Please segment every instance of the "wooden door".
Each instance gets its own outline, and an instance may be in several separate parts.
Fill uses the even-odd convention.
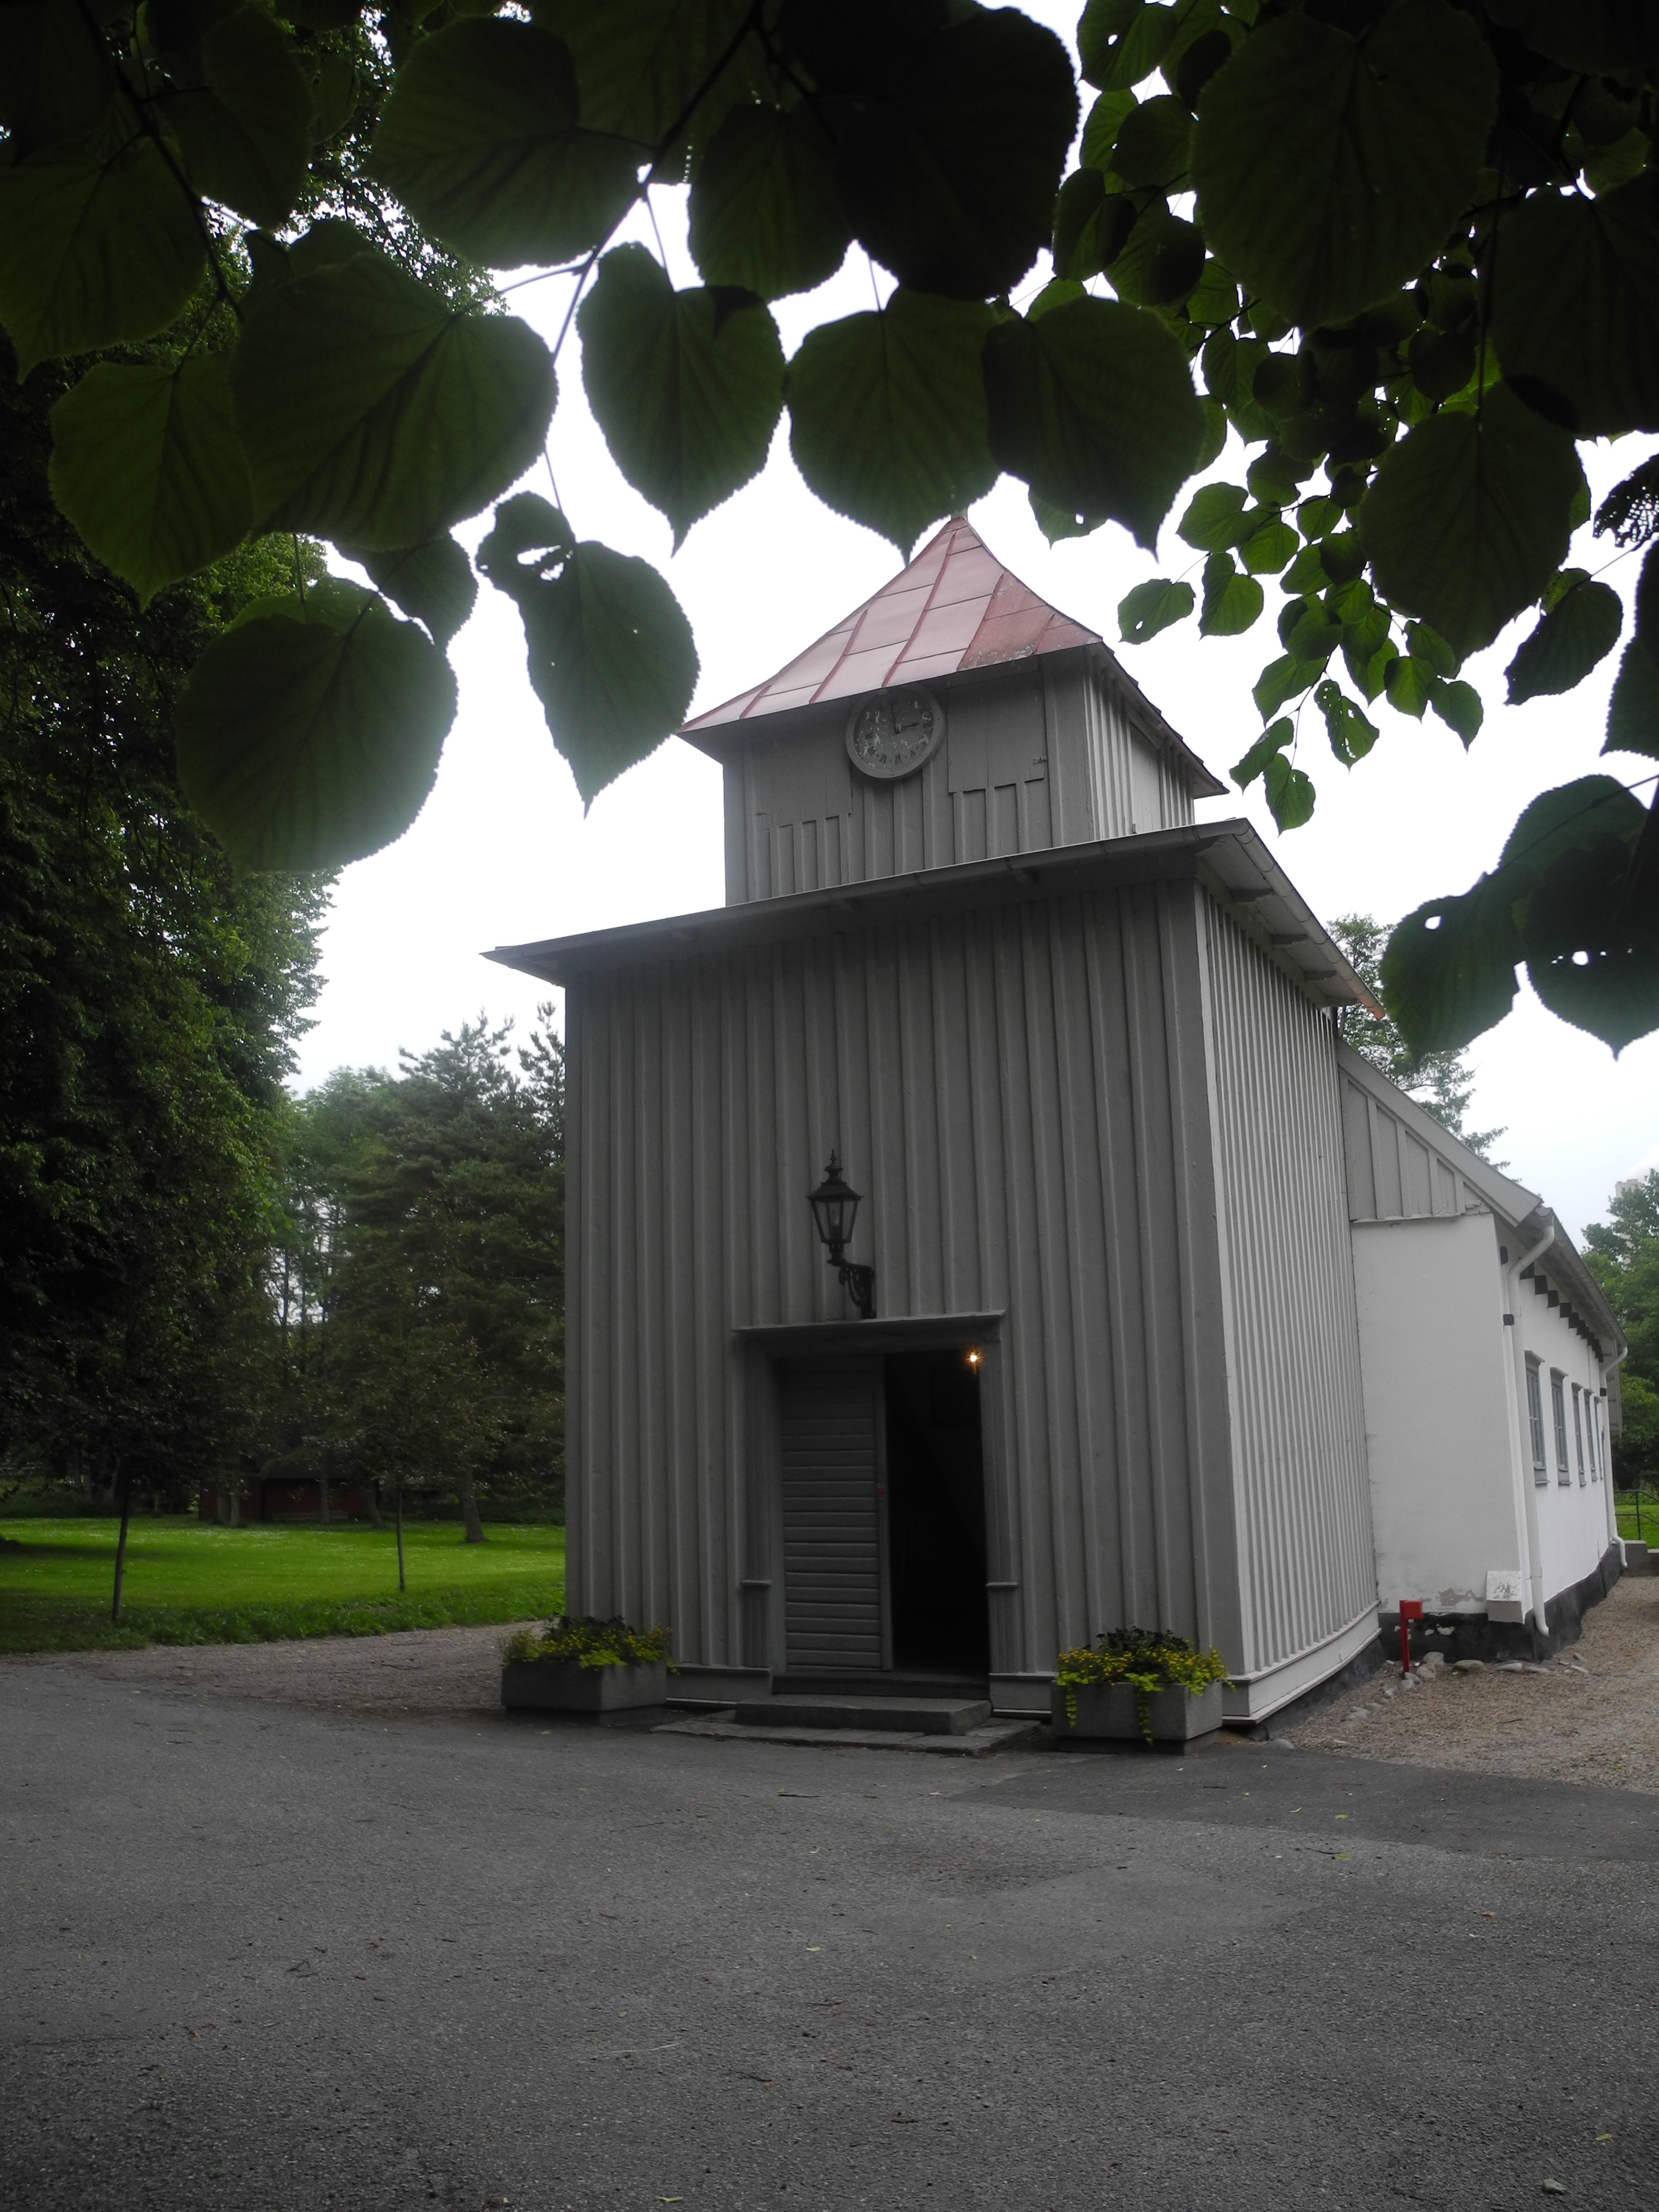
[[[790,1672],[878,1672],[884,1665],[884,1539],[880,1479],[882,1435],[882,1366],[877,1358],[784,1362],[779,1370],[787,1665]]]

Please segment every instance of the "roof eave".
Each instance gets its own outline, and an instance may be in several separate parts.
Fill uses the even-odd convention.
[[[1339,1042],[1338,1059],[1340,1070],[1368,1090],[1421,1141],[1446,1161],[1476,1191],[1485,1204],[1517,1230],[1544,1206],[1540,1194],[1503,1174],[1452,1133],[1402,1088],[1346,1042]]]
[[[702,727],[695,720],[672,733],[723,763],[750,744],[790,737],[822,716],[838,708],[848,716],[869,694],[848,694],[767,708]],[[1003,675],[1036,661],[1062,661],[1069,656],[1084,657],[1105,650],[1092,635],[1085,640],[928,677],[926,680],[927,689],[941,693],[979,678]]]
[[[1217,777],[1145,694],[1103,641],[1091,636],[1084,641],[1045,648],[1038,653],[962,670],[929,680],[941,692],[984,674],[1018,668],[1027,659],[1060,664],[1073,657],[1095,670],[1124,698],[1150,738],[1179,759],[1191,797],[1196,799],[1229,796],[1231,787]],[[826,705],[843,705],[850,711],[853,700],[816,702],[772,709],[702,727],[689,724],[674,733],[723,766],[755,742],[782,740],[824,712]]]
[[[528,945],[497,947],[484,957],[562,988],[586,972],[796,937],[833,935],[888,913],[896,919],[1065,896],[1139,881],[1197,878],[1279,969],[1321,1006],[1367,1002],[1364,987],[1328,933],[1280,870],[1251,823],[1233,819],[924,870],[827,889],[747,902],[696,913]]]
[[[1230,786],[1218,779],[1147,696],[1105,643],[1102,641],[1086,648],[1106,674],[1107,679],[1122,694],[1149,727],[1149,732],[1164,748],[1175,751],[1186,768],[1190,792],[1195,799],[1230,796]]]
[[[1517,1225],[1516,1234],[1522,1238],[1522,1251],[1540,1242],[1547,1230],[1554,1229],[1554,1239],[1534,1263],[1537,1270],[1551,1279],[1570,1288],[1574,1311],[1594,1323],[1597,1338],[1612,1348],[1601,1355],[1615,1364],[1628,1350],[1628,1341],[1601,1289],[1570,1235],[1553,1210],[1540,1201],[1532,1216]]]

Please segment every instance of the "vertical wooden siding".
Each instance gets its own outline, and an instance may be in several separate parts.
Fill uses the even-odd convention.
[[[1478,1207],[1480,1203],[1464,1179],[1442,1157],[1349,1074],[1340,1076],[1351,1218],[1357,1222],[1451,1216]]]
[[[1185,824],[1194,818],[1183,763],[1138,732],[1117,691],[1078,653],[1068,653],[981,671],[939,687],[947,702],[945,745],[917,774],[890,783],[854,774],[844,750],[848,702],[825,707],[782,738],[759,732],[726,772],[728,899],[780,896],[922,870]]]
[[[1071,687],[1077,692],[1081,726],[1079,749],[1086,760],[1090,790],[1090,828],[1082,834],[1106,839],[1190,824],[1194,811],[1184,768],[1178,758],[1138,732],[1122,696],[1109,681],[1093,675]]]
[[[1042,1672],[1062,1646],[1132,1620],[1168,1626],[1241,1656],[1221,1334],[1222,1292],[1205,1065],[1198,899],[1191,884],[1150,885],[589,976],[568,990],[573,1081],[569,1476],[574,1606],[672,1623],[682,1657],[714,1665],[743,1662],[740,1581],[781,1569],[749,1498],[743,1325],[846,1319],[805,1201],[834,1145],[864,1197],[854,1255],[873,1261],[884,1317],[1002,1310],[1006,1387],[993,1518],[994,1578],[1018,1585],[991,1601],[996,1670]]]
[[[1350,1625],[1376,1598],[1364,1428],[1334,1040],[1330,1024],[1221,909],[1206,899],[1214,1109],[1237,1506],[1244,1666],[1255,1674],[1314,1649]]]

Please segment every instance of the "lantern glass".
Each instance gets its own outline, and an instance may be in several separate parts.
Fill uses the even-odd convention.
[[[822,1184],[808,1196],[818,1235],[833,1255],[838,1255],[850,1241],[861,1196],[844,1181],[836,1154],[832,1152]]]

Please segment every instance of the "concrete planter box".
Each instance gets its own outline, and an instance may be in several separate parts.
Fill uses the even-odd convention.
[[[501,1677],[501,1704],[507,1710],[552,1711],[600,1719],[617,1714],[636,1713],[662,1706],[666,1693],[667,1669],[664,1661],[586,1668],[574,1662],[533,1661],[504,1664]]]
[[[1076,1725],[1067,1721],[1066,1691],[1056,1684],[1051,1691],[1051,1718],[1055,1741],[1096,1740],[1143,1742],[1134,1689],[1121,1684],[1091,1684],[1075,1688]],[[1216,1681],[1197,1694],[1178,1686],[1152,1692],[1149,1701],[1149,1721],[1154,1742],[1187,1743],[1214,1733],[1223,1723],[1223,1685]]]

